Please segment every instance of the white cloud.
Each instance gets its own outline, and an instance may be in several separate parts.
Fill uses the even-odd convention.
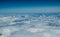
[[[12,35],[10,34],[16,31],[19,31],[21,29],[14,26],[10,26],[8,27],[4,27],[2,30],[1,28],[2,32],[1,30],[2,36],[0,37],[8,37]]]
[[[42,32],[46,30],[43,28],[28,28],[27,31],[29,31],[33,33],[40,32]]]
[[[28,18],[29,17],[29,15],[27,15],[28,17],[25,18],[25,19],[23,19],[21,17],[16,17],[14,16],[13,18],[12,16],[9,17],[8,15],[7,17],[0,17],[0,20],[2,20],[2,21],[0,21],[0,24],[2,22],[3,23],[5,22],[6,23],[6,22],[9,22],[9,24],[13,25],[12,24],[15,24],[13,21],[15,21],[15,20],[19,20],[19,19],[21,20],[22,19],[22,20],[24,20],[28,18],[28,21],[25,21],[21,23],[24,23],[24,25],[20,26],[20,24],[18,26],[16,25],[16,26],[6,26],[6,27],[2,27],[2,28],[0,28],[0,32],[2,33],[2,36],[1,37],[8,37],[8,36],[14,37],[15,36],[15,37],[28,37],[29,36],[29,37],[40,37],[41,36],[41,37],[60,37],[60,32],[59,31],[60,31],[60,29],[58,29],[59,27],[52,26],[52,25],[55,25],[56,24],[56,25],[60,25],[60,19],[58,19],[58,17],[56,18],[57,15],[55,16],[52,15],[52,16],[41,16],[36,18],[32,18],[32,16],[30,18]],[[52,25],[51,26],[49,26],[49,23],[52,23]],[[15,33],[12,36],[11,33]],[[19,16],[21,16],[20,14]],[[30,20],[30,18],[32,19]],[[3,25],[5,25],[4,23]],[[27,23],[25,24],[25,23]],[[20,19],[21,18],[21,19]]]
[[[5,16],[1,17],[0,18],[0,26],[11,25],[16,24],[16,23],[12,21],[14,21],[18,19],[19,19],[19,17],[17,18],[18,17],[9,16],[3,17]]]

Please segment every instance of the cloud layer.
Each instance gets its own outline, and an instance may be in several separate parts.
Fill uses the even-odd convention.
[[[59,18],[60,15],[47,15],[49,16],[43,15],[34,14],[30,15],[32,14],[28,15],[30,14],[24,14],[26,15],[21,15],[17,16],[19,15],[14,16],[16,15],[10,16],[12,15],[8,16],[4,16],[0,17],[0,34],[3,34],[1,35],[0,36],[1,37],[60,37],[60,16]],[[34,16],[34,15],[38,15],[39,16]]]

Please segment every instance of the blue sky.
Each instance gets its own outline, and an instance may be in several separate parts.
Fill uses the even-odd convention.
[[[40,12],[38,13],[43,12],[60,12],[60,1],[58,0],[48,0],[50,1],[44,0],[46,1],[42,0],[34,0],[36,1],[32,0],[6,0],[4,1],[0,1],[0,13],[21,13],[21,12],[25,13],[29,12],[27,13],[33,12],[31,13],[36,12]]]

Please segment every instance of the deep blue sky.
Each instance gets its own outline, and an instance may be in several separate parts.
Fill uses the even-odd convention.
[[[56,0],[49,0],[51,1],[44,0],[46,1],[42,0],[43,1],[39,0],[34,0],[36,1],[32,0],[9,0],[11,1],[6,0],[4,1],[0,1],[0,8],[10,8],[14,7],[12,8],[17,7],[44,7],[48,6],[46,7],[51,6],[60,6],[60,1]]]
[[[44,7],[48,7],[49,9],[50,7],[59,7],[60,8],[60,1],[59,0],[50,0],[48,1],[48,0],[0,0],[0,10],[1,12],[0,13],[1,13],[2,11],[7,11],[8,9],[12,8],[13,10],[18,8],[25,8],[26,9],[26,8],[31,8],[32,9],[32,8],[36,8],[36,7],[41,8],[41,7],[44,8]],[[7,10],[4,10],[4,9],[7,9]],[[3,10],[1,11],[1,10]],[[56,8],[55,9],[56,9]]]

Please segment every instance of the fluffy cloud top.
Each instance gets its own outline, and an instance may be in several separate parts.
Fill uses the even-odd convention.
[[[23,16],[25,17],[21,17],[22,15],[17,16],[17,17],[13,15],[14,16],[6,16],[0,17],[0,32],[2,35],[0,37],[60,37],[60,31],[59,33],[60,29],[60,20],[58,16],[60,16],[60,15],[50,15],[52,16],[48,15],[50,16],[43,15],[39,15],[39,17],[35,17],[31,15],[26,14],[26,15]],[[35,13],[35,15],[36,15],[36,14]],[[17,21],[18,20],[20,21]]]

